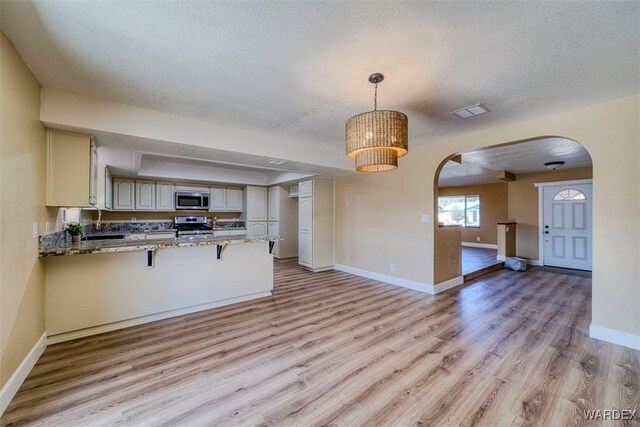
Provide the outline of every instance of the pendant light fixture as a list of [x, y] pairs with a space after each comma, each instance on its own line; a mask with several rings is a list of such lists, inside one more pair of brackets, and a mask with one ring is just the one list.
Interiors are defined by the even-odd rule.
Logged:
[[379, 83], [383, 81], [384, 77], [380, 72], [369, 75], [369, 82], [374, 84], [374, 110], [351, 117], [346, 124], [346, 154], [349, 159], [355, 160], [356, 172], [381, 172], [393, 170], [398, 167], [397, 159], [407, 154], [408, 150], [408, 120], [406, 115], [400, 112], [385, 110], [377, 110], [377, 88]]

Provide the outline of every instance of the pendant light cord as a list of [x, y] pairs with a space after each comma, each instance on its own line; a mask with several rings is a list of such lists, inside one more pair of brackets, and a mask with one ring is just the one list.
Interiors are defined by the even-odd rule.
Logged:
[[374, 111], [377, 111], [377, 97], [378, 83], [375, 83], [374, 88]]

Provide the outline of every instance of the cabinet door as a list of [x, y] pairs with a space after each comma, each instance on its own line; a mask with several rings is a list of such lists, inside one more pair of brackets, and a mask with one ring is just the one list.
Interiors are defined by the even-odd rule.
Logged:
[[313, 225], [313, 199], [309, 198], [301, 199], [299, 201], [299, 232], [303, 233], [311, 233]]
[[113, 208], [113, 180], [109, 168], [105, 166], [105, 199], [104, 203], [105, 209], [109, 210]]
[[243, 210], [243, 189], [238, 187], [226, 187], [226, 207], [227, 211], [242, 212]]
[[210, 205], [210, 211], [217, 212], [223, 211], [227, 210], [227, 206], [226, 187], [212, 186], [210, 188], [210, 198], [211, 196]]
[[267, 188], [263, 187], [247, 187], [247, 221], [267, 221]]
[[[268, 225], [268, 236], [271, 237], [279, 237], [279, 223], [277, 222], [269, 222]], [[278, 258], [279, 256], [279, 251], [280, 241], [275, 241], [272, 253], [274, 257]]]
[[94, 199], [90, 196], [95, 195], [95, 190], [92, 186], [93, 177], [92, 160], [94, 155], [91, 143], [91, 137], [88, 135], [50, 129], [47, 131], [46, 184], [46, 206], [89, 207]]
[[254, 223], [247, 223], [247, 236], [250, 237], [259, 237], [266, 236], [267, 234], [267, 223], [265, 222], [256, 222]]
[[135, 184], [134, 180], [124, 179], [114, 179], [113, 192], [114, 190], [113, 205], [113, 209], [118, 210], [134, 210], [135, 204]]
[[298, 195], [300, 198], [307, 197], [312, 197], [313, 195], [313, 181], [309, 180], [310, 181], [303, 181], [299, 183], [298, 190]]
[[270, 187], [268, 190], [268, 221], [279, 221], [280, 214], [279, 211], [279, 202], [280, 188], [276, 186], [277, 187]]
[[91, 154], [90, 165], [90, 187], [89, 204], [95, 206], [98, 202], [97, 189], [98, 191], [98, 151], [95, 142], [91, 138], [90, 145]]
[[139, 180], [135, 182], [136, 186], [135, 197], [135, 210], [155, 210], [155, 183], [152, 181], [139, 181]]
[[175, 211], [174, 196], [175, 192], [173, 183], [163, 182], [156, 182], [155, 185], [156, 193], [155, 206], [156, 210], [167, 211]]
[[312, 267], [313, 263], [312, 239], [312, 235], [308, 233], [304, 233], [300, 232], [299, 235], [299, 245], [298, 258], [299, 264], [309, 267]]

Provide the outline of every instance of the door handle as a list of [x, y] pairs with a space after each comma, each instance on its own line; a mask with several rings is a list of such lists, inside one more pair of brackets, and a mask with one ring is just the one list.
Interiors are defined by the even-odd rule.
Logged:
[[545, 231], [544, 234], [549, 234], [549, 231]]
[[545, 225], [545, 229], [548, 229], [550, 227], [547, 225]]

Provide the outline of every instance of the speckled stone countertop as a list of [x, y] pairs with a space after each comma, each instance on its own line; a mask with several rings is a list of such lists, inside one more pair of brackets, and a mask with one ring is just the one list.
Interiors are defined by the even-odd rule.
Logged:
[[222, 245], [282, 240], [282, 237], [248, 237], [240, 236], [236, 237], [232, 236], [219, 237], [207, 236], [184, 236], [176, 238], [152, 240], [151, 241], [122, 239], [120, 240], [100, 240], [84, 241], [72, 245], [69, 241], [61, 240], [59, 245], [41, 250], [39, 254], [42, 257], [105, 253], [155, 250], [166, 248]]

